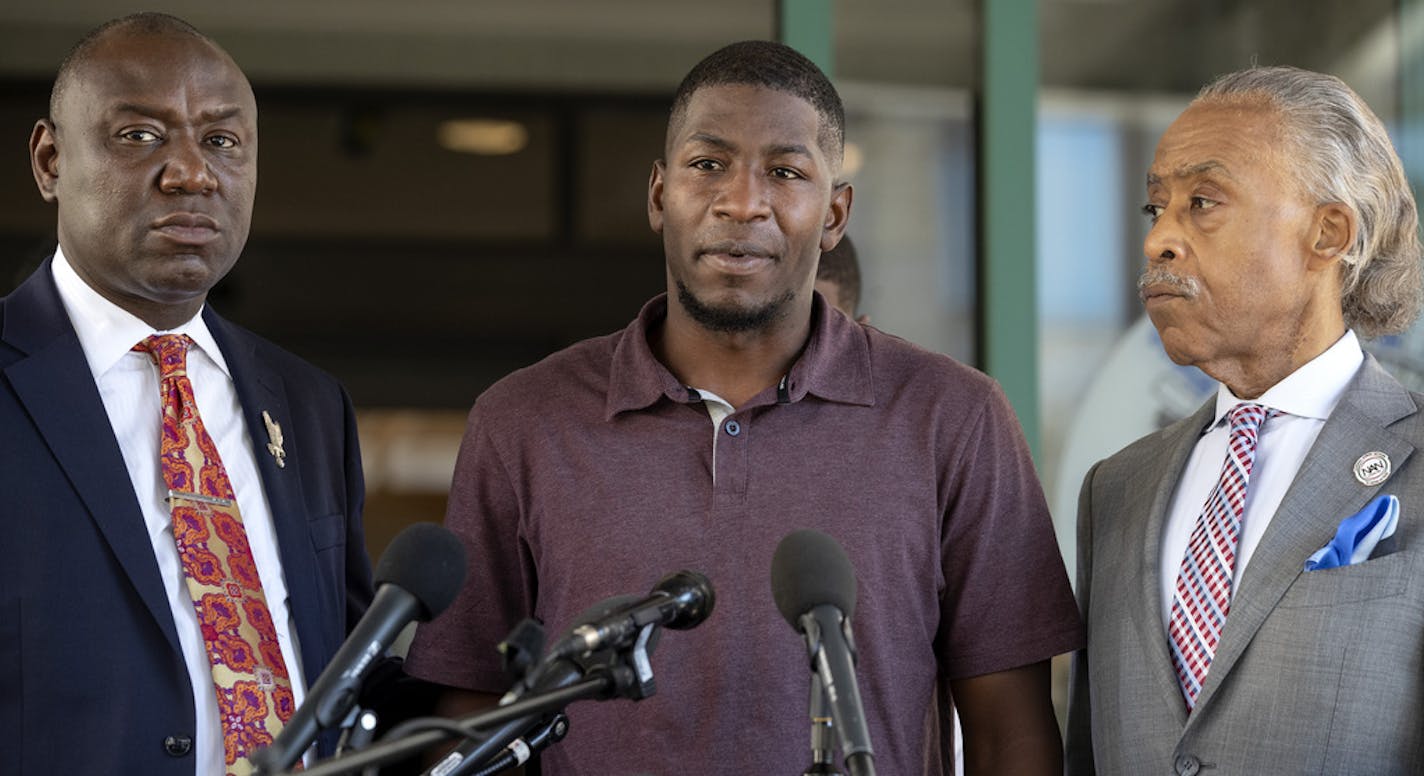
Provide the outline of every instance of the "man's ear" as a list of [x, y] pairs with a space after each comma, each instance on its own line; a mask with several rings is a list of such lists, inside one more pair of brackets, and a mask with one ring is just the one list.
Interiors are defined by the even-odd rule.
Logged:
[[853, 200], [853, 188], [849, 182], [841, 182], [834, 187], [823, 225], [823, 232], [820, 241], [820, 248], [822, 252], [831, 250], [839, 243], [847, 226]]
[[653, 164], [648, 186], [648, 215], [650, 227], [654, 233], [661, 234], [663, 229], [663, 178], [665, 167], [663, 160], [656, 160]]
[[1313, 243], [1311, 247], [1310, 269], [1318, 269], [1330, 266], [1338, 266], [1338, 262], [1344, 259], [1355, 246], [1358, 234], [1358, 221], [1354, 210], [1344, 203], [1331, 202], [1319, 206], [1315, 209], [1312, 233]]
[[33, 174], [41, 196], [48, 202], [55, 202], [57, 198], [56, 189], [59, 172], [59, 162], [55, 128], [48, 119], [41, 119], [36, 122], [29, 140], [30, 157]]

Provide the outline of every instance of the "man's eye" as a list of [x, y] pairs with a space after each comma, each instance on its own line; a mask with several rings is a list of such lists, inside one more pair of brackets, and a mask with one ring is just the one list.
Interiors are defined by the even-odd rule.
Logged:
[[783, 167], [772, 168], [771, 175], [774, 177], [785, 179], [797, 179], [803, 177], [795, 170]]
[[715, 171], [720, 169], [721, 165], [714, 160], [708, 159], [699, 159], [692, 162], [691, 167], [698, 170], [705, 171]]
[[131, 129], [121, 132], [119, 136], [124, 139], [134, 142], [144, 143], [153, 142], [159, 139], [158, 134], [150, 130], [140, 129]]
[[207, 142], [216, 147], [224, 149], [236, 148], [238, 144], [237, 139], [227, 135], [215, 135], [208, 138]]
[[1199, 196], [1193, 196], [1191, 199], [1191, 204], [1193, 208], [1203, 210], [1208, 210], [1216, 207], [1219, 203], [1214, 200]]
[[1142, 212], [1154, 223], [1157, 221], [1164, 209], [1162, 206], [1151, 204], [1143, 205]]

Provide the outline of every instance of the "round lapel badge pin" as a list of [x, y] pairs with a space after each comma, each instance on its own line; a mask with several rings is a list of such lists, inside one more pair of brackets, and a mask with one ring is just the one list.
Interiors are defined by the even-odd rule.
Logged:
[[1374, 451], [1362, 455], [1354, 464], [1353, 471], [1356, 478], [1360, 483], [1368, 487], [1374, 486], [1384, 482], [1391, 474], [1391, 464], [1388, 455], [1379, 451]]

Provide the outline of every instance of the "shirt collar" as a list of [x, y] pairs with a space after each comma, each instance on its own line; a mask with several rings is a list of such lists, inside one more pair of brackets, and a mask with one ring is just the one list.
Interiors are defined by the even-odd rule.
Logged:
[[[1364, 361], [1364, 355], [1355, 332], [1347, 329], [1344, 335], [1325, 351], [1297, 369], [1251, 402], [1295, 416], [1323, 420], [1328, 418]], [[1219, 384], [1217, 395], [1215, 426], [1236, 406], [1248, 402], [1235, 396], [1224, 384]]]
[[66, 312], [75, 330], [93, 377], [97, 381], [131, 351], [133, 346], [152, 334], [185, 334], [192, 338], [200, 351], [206, 355], [226, 374], [232, 376], [215, 339], [202, 317], [202, 307], [193, 318], [171, 331], [157, 332], [142, 320], [105, 298], [86, 283], [71, 266], [61, 248], [57, 248], [51, 265], [53, 277]]
[[[870, 406], [874, 403], [870, 353], [864, 328], [845, 316], [834, 313], [817, 291], [813, 297], [811, 330], [805, 347], [786, 377], [786, 395], [790, 402], [799, 401], [809, 393], [830, 401]], [[680, 404], [698, 401], [653, 354], [648, 343], [648, 333], [663, 323], [667, 315], [667, 296], [664, 292], [646, 303], [635, 320], [625, 329], [615, 348], [612, 361], [605, 416], [610, 419], [620, 412], [647, 408], [663, 397]], [[779, 392], [774, 386], [768, 389], [773, 397]]]
[[830, 401], [867, 406], [874, 405], [874, 397], [870, 351], [866, 330], [847, 316], [834, 310], [818, 291], [813, 296], [811, 333], [804, 351], [790, 370], [787, 387], [792, 401], [798, 401], [809, 393]]

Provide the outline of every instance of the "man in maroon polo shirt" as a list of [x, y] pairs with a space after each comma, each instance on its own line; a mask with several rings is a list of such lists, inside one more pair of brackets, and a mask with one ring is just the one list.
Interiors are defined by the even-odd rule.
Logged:
[[747, 42], [722, 48], [692, 69], [675, 96], [663, 159], [653, 165], [648, 198], [650, 226], [664, 238], [668, 287], [623, 332], [585, 341], [501, 380], [476, 401], [461, 448], [446, 523], [466, 541], [471, 563], [464, 593], [443, 616], [419, 630], [407, 667], [413, 675], [451, 686], [443, 711], [456, 713], [509, 688], [495, 646], [522, 617], [537, 616], [556, 633], [594, 602], [615, 594], [642, 593], [667, 572], [687, 567], [707, 574], [717, 587], [716, 611], [694, 631], [666, 633], [654, 657], [659, 693], [645, 701], [574, 704], [569, 737], [543, 756], [546, 774], [798, 773], [809, 763], [807, 651], [773, 604], [768, 571], [779, 539], [799, 527], [825, 530], [845, 547], [858, 577], [858, 676], [879, 773], [951, 773], [947, 710], [951, 696], [961, 713], [969, 773], [1061, 773], [1060, 739], [1049, 697], [1049, 657], [1081, 646], [1081, 627], [1032, 463], [1011, 409], [993, 381], [968, 367], [832, 313], [813, 288], [819, 254], [839, 241], [851, 210], [852, 188], [840, 179], [844, 112], [833, 86], [811, 62], [779, 43]]

